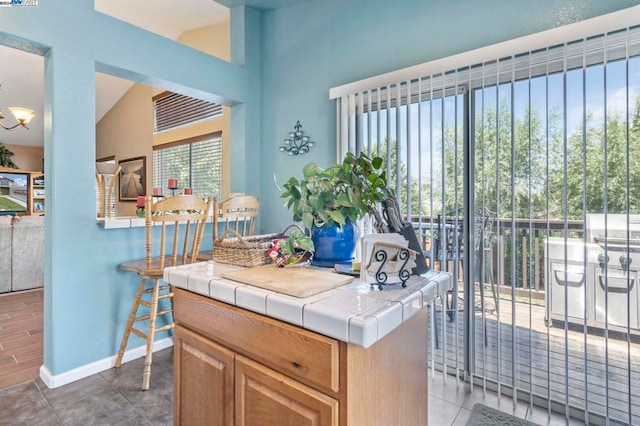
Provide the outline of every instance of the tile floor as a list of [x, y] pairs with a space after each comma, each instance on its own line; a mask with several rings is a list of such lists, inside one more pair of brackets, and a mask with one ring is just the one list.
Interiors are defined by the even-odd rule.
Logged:
[[535, 407], [531, 409], [527, 403], [519, 401], [514, 409], [513, 400], [507, 396], [498, 397], [497, 393], [487, 390], [486, 396], [481, 386], [474, 386], [473, 391], [470, 385], [461, 381], [457, 384], [454, 376], [445, 376], [437, 371], [434, 376], [429, 378], [429, 409], [428, 414], [429, 426], [464, 426], [469, 417], [474, 404], [479, 402], [505, 412], [541, 425], [557, 426], [564, 425], [585, 425], [582, 421], [573, 420], [566, 422], [565, 417], [553, 413], [549, 419], [547, 410]]
[[[40, 379], [33, 380], [0, 390], [0, 425], [173, 425], [173, 359], [172, 348], [167, 348], [154, 354], [150, 391], [140, 392], [143, 359], [141, 358], [123, 365], [120, 370], [112, 369], [55, 389], [48, 389]], [[457, 387], [455, 378], [437, 373], [429, 381], [429, 426], [465, 425], [474, 403], [479, 402], [542, 425], [566, 425], [564, 418], [555, 415], [548, 419], [547, 412], [538, 408], [530, 409], [525, 403], [519, 403], [513, 410], [511, 398], [503, 397], [500, 401], [495, 393], [488, 391], [485, 397], [482, 389], [476, 385], [472, 391], [469, 385], [461, 382]], [[569, 422], [568, 425], [578, 425], [582, 422]]]
[[0, 425], [23, 425], [28, 426], [47, 425], [173, 425], [173, 355], [171, 347], [154, 354], [150, 387], [149, 391], [141, 392], [143, 361], [143, 357], [125, 364], [119, 369], [111, 369], [70, 384], [54, 389], [48, 389], [40, 379], [33, 380], [0, 390]]

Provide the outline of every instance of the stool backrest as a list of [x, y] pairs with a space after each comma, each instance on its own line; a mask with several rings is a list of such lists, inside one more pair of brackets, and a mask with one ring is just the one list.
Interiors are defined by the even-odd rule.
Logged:
[[[147, 269], [163, 269], [170, 266], [176, 266], [196, 262], [200, 244], [202, 240], [207, 219], [217, 200], [213, 197], [204, 199], [191, 195], [177, 195], [153, 203], [152, 196], [147, 196], [145, 201], [146, 255]], [[161, 226], [161, 233], [159, 241], [152, 239], [152, 226]], [[159, 257], [153, 257], [154, 252], [159, 253]]]
[[224, 227], [224, 232], [223, 237], [229, 229], [232, 229], [242, 236], [246, 236], [253, 235], [255, 226], [255, 222], [259, 209], [259, 201], [256, 197], [245, 195], [241, 195], [227, 199], [221, 203], [219, 214], [219, 218], [225, 222]]

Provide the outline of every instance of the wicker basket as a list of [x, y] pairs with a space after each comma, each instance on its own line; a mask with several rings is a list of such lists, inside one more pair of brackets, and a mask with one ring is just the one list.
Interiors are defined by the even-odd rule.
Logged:
[[[241, 266], [250, 267], [258, 266], [273, 263], [267, 253], [274, 239], [280, 239], [288, 237], [286, 233], [293, 227], [296, 228], [301, 232], [305, 232], [297, 225], [291, 225], [282, 232], [271, 234], [243, 237], [233, 230], [227, 230], [220, 239], [214, 240], [213, 247], [213, 259], [217, 262]], [[234, 238], [223, 238], [228, 234], [236, 235]]]

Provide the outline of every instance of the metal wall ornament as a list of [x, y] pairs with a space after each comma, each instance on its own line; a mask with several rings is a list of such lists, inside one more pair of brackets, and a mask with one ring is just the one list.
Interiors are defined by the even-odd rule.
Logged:
[[300, 121], [298, 121], [294, 127], [295, 131], [289, 132], [289, 137], [284, 139], [284, 145], [279, 146], [280, 152], [287, 152], [290, 156], [297, 155], [302, 155], [309, 152], [310, 148], [312, 148], [316, 143], [310, 140], [309, 136], [304, 135]]

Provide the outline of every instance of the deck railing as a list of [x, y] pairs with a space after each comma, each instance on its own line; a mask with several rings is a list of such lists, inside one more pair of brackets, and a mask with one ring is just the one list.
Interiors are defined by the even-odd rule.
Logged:
[[[497, 285], [497, 289], [502, 292], [511, 292], [511, 281], [515, 282], [515, 288], [519, 292], [532, 290], [538, 299], [544, 297], [545, 285], [546, 238], [550, 236], [573, 238], [584, 238], [584, 223], [580, 221], [512, 218], [478, 218], [475, 227], [475, 264], [474, 275], [478, 281]], [[461, 216], [411, 218], [416, 231], [422, 238], [425, 252], [433, 268], [453, 271], [454, 267], [464, 268], [463, 226], [465, 219]], [[484, 280], [480, 280], [480, 264], [484, 265]], [[511, 266], [514, 260], [515, 274]], [[462, 281], [462, 272], [458, 278]]]

